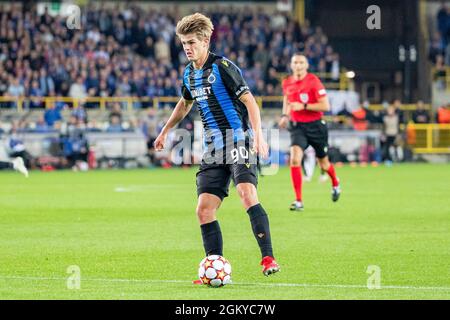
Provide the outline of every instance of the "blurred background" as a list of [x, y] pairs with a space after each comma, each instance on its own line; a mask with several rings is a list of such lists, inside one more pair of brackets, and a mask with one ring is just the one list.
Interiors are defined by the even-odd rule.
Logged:
[[[219, 1], [122, 2], [118, 1], [24, 1], [20, 2], [0, 1], [0, 161], [21, 155], [29, 168], [47, 170], [70, 168], [77, 170], [100, 168], [168, 167], [185, 165], [173, 149], [180, 141], [174, 133], [170, 138], [166, 152], [155, 153], [152, 144], [180, 96], [181, 76], [187, 61], [175, 31], [176, 22], [186, 14], [201, 12], [211, 17], [215, 27], [211, 43], [211, 50], [232, 60], [242, 69], [244, 77], [261, 107], [264, 129], [276, 129], [281, 112], [282, 101], [281, 80], [289, 74], [289, 61], [293, 52], [302, 52], [308, 57], [311, 72], [318, 75], [327, 88], [332, 110], [324, 116], [328, 121], [330, 136], [330, 157], [333, 162], [366, 165], [390, 164], [411, 161], [448, 162], [450, 153], [450, 1], [416, 0], [339, 0]], [[200, 160], [202, 130], [197, 111], [193, 110], [178, 126], [191, 132], [194, 164]], [[288, 164], [289, 133], [281, 129], [279, 145], [272, 145], [272, 153], [279, 153], [279, 165]]]

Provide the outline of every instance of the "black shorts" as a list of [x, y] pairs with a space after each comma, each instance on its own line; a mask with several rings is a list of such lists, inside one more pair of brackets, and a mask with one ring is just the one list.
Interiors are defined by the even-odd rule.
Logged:
[[291, 146], [297, 145], [304, 150], [310, 145], [314, 148], [317, 158], [323, 158], [328, 155], [328, 131], [326, 123], [324, 120], [318, 120], [316, 121], [303, 123], [301, 122], [291, 122], [289, 128], [290, 133], [291, 137]]
[[[257, 187], [257, 162], [250, 156], [251, 161], [248, 159], [240, 159], [236, 163], [213, 164], [206, 163], [203, 159], [196, 177], [197, 192], [198, 196], [203, 193], [209, 193], [218, 196], [221, 200], [228, 196], [229, 185], [232, 178], [235, 185], [242, 183], [250, 183]], [[250, 154], [247, 147], [246, 149], [249, 156]]]

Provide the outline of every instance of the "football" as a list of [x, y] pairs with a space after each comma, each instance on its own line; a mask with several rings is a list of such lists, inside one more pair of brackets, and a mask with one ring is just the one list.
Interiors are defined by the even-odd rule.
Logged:
[[225, 285], [231, 283], [231, 265], [228, 260], [221, 256], [217, 255], [210, 255], [205, 258], [200, 262], [199, 267], [198, 273], [199, 277], [203, 284], [213, 287], [220, 287]]

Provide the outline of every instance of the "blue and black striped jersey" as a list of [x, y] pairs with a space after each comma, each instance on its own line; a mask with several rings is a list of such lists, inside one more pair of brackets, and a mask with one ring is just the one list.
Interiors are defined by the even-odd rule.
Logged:
[[233, 63], [227, 59], [210, 52], [207, 60], [201, 69], [195, 69], [192, 63], [187, 65], [183, 77], [182, 95], [187, 100], [195, 100], [194, 104], [197, 106], [206, 133], [205, 138], [205, 145], [213, 141], [216, 148], [223, 148], [223, 139], [218, 139], [225, 136], [232, 129], [234, 141], [245, 140], [245, 136], [247, 132], [251, 134], [249, 125], [247, 108], [239, 99], [244, 93], [249, 92], [249, 88], [242, 76], [241, 70]]

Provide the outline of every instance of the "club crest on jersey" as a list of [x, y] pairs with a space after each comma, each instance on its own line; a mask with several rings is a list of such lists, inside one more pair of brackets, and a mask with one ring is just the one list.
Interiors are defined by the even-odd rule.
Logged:
[[300, 93], [299, 96], [301, 102], [304, 103], [308, 103], [309, 99], [309, 95], [306, 93]]
[[212, 72], [207, 79], [208, 83], [212, 84], [213, 83], [216, 81], [216, 78], [214, 74]]

